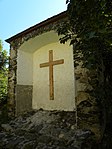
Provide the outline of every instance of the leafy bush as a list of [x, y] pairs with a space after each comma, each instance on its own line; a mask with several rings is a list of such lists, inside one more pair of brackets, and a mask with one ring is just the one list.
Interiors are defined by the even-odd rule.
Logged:
[[2, 41], [0, 39], [0, 120], [1, 118], [0, 122], [2, 122], [4, 118], [5, 120], [7, 117], [7, 103], [6, 105], [7, 101], [7, 91], [8, 77], [8, 57], [7, 52], [8, 51], [4, 50], [3, 49]]

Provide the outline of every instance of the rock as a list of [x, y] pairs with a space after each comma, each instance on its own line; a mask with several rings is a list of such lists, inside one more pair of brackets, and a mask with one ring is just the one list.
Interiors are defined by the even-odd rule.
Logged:
[[81, 138], [79, 139], [84, 139], [91, 135], [91, 131], [87, 130], [76, 130], [76, 132], [75, 132], [77, 137]]
[[13, 149], [31, 149], [29, 148], [36, 149], [73, 149], [81, 149], [81, 145], [90, 134], [90, 131], [86, 130], [76, 129], [75, 124], [76, 120], [75, 119], [75, 112], [53, 111], [45, 111], [39, 110], [34, 113], [30, 114], [26, 114], [22, 116], [18, 117], [13, 120], [8, 123], [10, 124], [2, 124], [2, 131], [0, 134], [0, 148]]
[[35, 147], [35, 145], [33, 141], [29, 141], [29, 142], [24, 143], [22, 147], [22, 149], [30, 149]]
[[64, 138], [64, 134], [59, 134], [59, 138], [62, 139], [60, 138]]
[[71, 126], [71, 130], [73, 130], [77, 128], [75, 127], [77, 126], [73, 125]]
[[5, 133], [0, 133], [0, 139], [1, 141], [4, 136], [5, 138]]
[[5, 131], [9, 132], [13, 132], [13, 128], [8, 124], [1, 124], [1, 126]]

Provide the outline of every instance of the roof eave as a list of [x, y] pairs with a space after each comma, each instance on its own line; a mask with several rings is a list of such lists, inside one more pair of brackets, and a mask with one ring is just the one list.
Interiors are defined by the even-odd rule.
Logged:
[[10, 43], [14, 40], [20, 37], [22, 37], [31, 32], [35, 30], [36, 29], [43, 27], [51, 23], [55, 22], [59, 19], [65, 18], [67, 14], [67, 11], [65, 11], [63, 12], [58, 14], [50, 18], [48, 18], [48, 19], [41, 22], [23, 31], [5, 40], [6, 42]]

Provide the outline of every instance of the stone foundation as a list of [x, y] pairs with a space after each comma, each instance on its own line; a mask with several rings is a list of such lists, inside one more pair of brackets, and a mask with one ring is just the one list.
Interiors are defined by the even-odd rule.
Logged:
[[16, 88], [16, 115], [18, 115], [22, 113], [27, 112], [32, 110], [32, 94], [33, 86], [31, 85], [17, 85]]

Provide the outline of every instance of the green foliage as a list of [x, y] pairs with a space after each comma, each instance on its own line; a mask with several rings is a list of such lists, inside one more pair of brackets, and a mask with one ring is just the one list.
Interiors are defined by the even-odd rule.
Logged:
[[66, 0], [67, 6], [68, 21], [63, 22], [63, 24], [59, 26], [58, 30], [57, 30], [59, 35], [63, 35], [63, 37], [59, 39], [61, 43], [65, 43], [66, 41], [70, 40], [70, 44], [74, 46], [74, 54], [76, 62], [81, 61], [83, 61], [83, 66], [89, 69], [90, 71], [95, 70], [96, 74], [95, 78], [91, 78], [90, 84], [93, 85], [94, 90], [93, 90], [92, 94], [96, 99], [98, 103], [101, 107], [102, 113], [104, 113], [103, 116], [106, 122], [106, 129], [109, 123], [109, 127], [110, 125], [110, 120], [112, 116], [112, 63], [112, 1], [110, 0]]
[[0, 71], [0, 100], [4, 100], [6, 98], [7, 94], [7, 68], [4, 72]]
[[[74, 54], [76, 61], [83, 61], [83, 66], [91, 70], [92, 69], [96, 70], [98, 82], [99, 84], [96, 85], [96, 89], [98, 86], [98, 91], [100, 87], [101, 88], [106, 89], [102, 86], [107, 86], [112, 83], [112, 31], [112, 10], [111, 12], [112, 5], [112, 1], [110, 0], [67, 0], [66, 3], [67, 3], [67, 7], [68, 21], [63, 22], [63, 23], [58, 29], [58, 33], [64, 36], [60, 39], [60, 43], [64, 43], [69, 40], [72, 42], [70, 42], [74, 47]], [[104, 95], [100, 96], [102, 95], [97, 91], [99, 95], [99, 97], [97, 96], [98, 100], [104, 99]], [[81, 53], [81, 57], [79, 56]]]
[[67, 0], [68, 8], [68, 22], [64, 22], [62, 26], [58, 29], [58, 33], [61, 34], [65, 35], [60, 39], [61, 43], [65, 43], [66, 41], [70, 39], [71, 40], [71, 44], [74, 44], [75, 48], [75, 50], [78, 50], [78, 52], [83, 54], [84, 67], [85, 66], [91, 68], [97, 68], [97, 64], [101, 63], [102, 59], [100, 58], [103, 58], [103, 60], [108, 60], [107, 55], [109, 55], [111, 54], [112, 46], [112, 35], [111, 37], [112, 32], [111, 28], [112, 22], [112, 14], [111, 7], [112, 9], [112, 4], [111, 0], [79, 0], [71, 0], [69, 1]]
[[6, 114], [7, 108], [6, 110], [7, 96], [7, 91], [8, 77], [8, 60], [7, 51], [5, 50], [3, 50], [2, 42], [0, 39], [0, 111], [2, 112], [2, 116], [5, 116]]

